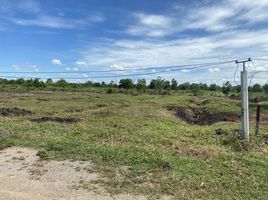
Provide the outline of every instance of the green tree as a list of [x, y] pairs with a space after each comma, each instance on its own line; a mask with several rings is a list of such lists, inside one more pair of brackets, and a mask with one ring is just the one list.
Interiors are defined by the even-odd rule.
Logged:
[[266, 83], [263, 87], [264, 92], [267, 94], [268, 94], [268, 83]]
[[111, 81], [108, 85], [108, 87], [113, 88], [118, 88], [118, 85], [113, 81]]
[[228, 80], [227, 82], [223, 84], [222, 91], [222, 93], [226, 96], [231, 92], [232, 86]]
[[180, 90], [189, 90], [190, 88], [190, 83], [189, 82], [185, 82], [185, 83], [179, 85], [178, 88]]
[[262, 92], [262, 88], [260, 84], [254, 84], [252, 87], [252, 91], [255, 92]]
[[16, 84], [23, 85], [25, 84], [25, 80], [22, 78], [20, 78], [16, 80]]
[[121, 79], [119, 82], [119, 88], [127, 89], [127, 90], [134, 87], [134, 84], [132, 80], [130, 79]]
[[173, 78], [171, 82], [171, 89], [173, 90], [177, 90], [178, 88], [178, 82]]
[[165, 87], [165, 83], [167, 85], [166, 81], [160, 77], [159, 77], [156, 79], [151, 80], [150, 85], [149, 83], [149, 88], [152, 89], [157, 89], [159, 94], [161, 93], [162, 89], [166, 88]]
[[196, 96], [198, 95], [198, 92], [200, 88], [199, 89], [199, 84], [195, 83], [193, 83], [190, 85], [190, 89], [193, 95]]
[[142, 78], [144, 79], [138, 79], [137, 85], [136, 86], [138, 91], [143, 92], [145, 92], [147, 87], [146, 84], [146, 79]]
[[211, 91], [215, 91], [219, 88], [218, 87], [215, 83], [213, 85], [212, 83], [209, 87], [210, 92]]
[[50, 77], [48, 80], [47, 78], [46, 84], [51, 85], [53, 84], [53, 81]]
[[68, 86], [68, 82], [66, 80], [62, 79], [58, 81], [55, 83], [55, 86], [60, 87], [67, 87]]

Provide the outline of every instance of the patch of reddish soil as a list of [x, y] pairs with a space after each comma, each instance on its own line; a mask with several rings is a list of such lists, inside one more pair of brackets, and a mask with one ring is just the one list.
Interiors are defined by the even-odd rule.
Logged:
[[0, 108], [0, 116], [22, 116], [34, 114], [31, 111], [27, 110], [14, 107], [15, 108]]
[[68, 118], [52, 117], [43, 117], [41, 118], [37, 118], [30, 120], [33, 122], [40, 123], [51, 122], [64, 123], [68, 124], [80, 122], [80, 119], [74, 118]]
[[184, 109], [174, 106], [167, 106], [166, 108], [171, 111], [174, 111], [178, 117], [190, 124], [205, 125], [211, 125], [215, 123], [226, 121], [233, 122], [238, 121], [240, 118], [239, 114], [235, 113], [213, 113], [205, 109], [197, 108], [188, 109]]

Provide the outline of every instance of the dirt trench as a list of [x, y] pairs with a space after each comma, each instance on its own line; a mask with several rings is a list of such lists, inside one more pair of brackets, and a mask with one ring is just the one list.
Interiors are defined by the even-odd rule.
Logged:
[[32, 112], [28, 110], [22, 109], [15, 107], [13, 108], [0, 108], [0, 116], [21, 116], [30, 115], [34, 114]]
[[166, 107], [169, 111], [173, 111], [178, 117], [190, 124], [203, 125], [211, 125], [220, 122], [226, 122], [226, 121], [230, 122], [234, 122], [239, 120], [240, 119], [240, 115], [237, 113], [231, 113], [227, 112], [221, 113], [215, 113], [211, 112], [206, 109], [200, 108], [185, 109], [175, 106], [166, 106]]
[[40, 118], [36, 118], [31, 120], [33, 122], [40, 123], [51, 122], [64, 123], [68, 124], [77, 123], [81, 121], [80, 119], [74, 118], [68, 118], [52, 117], [44, 117]]

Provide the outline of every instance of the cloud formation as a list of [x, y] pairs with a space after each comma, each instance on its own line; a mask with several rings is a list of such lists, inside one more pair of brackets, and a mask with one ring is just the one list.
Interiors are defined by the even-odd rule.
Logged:
[[61, 60], [57, 59], [54, 59], [50, 62], [54, 65], [62, 65], [62, 64]]
[[[50, 14], [46, 12], [42, 9], [42, 6], [39, 1], [33, 0], [16, 0], [12, 1], [4, 0], [0, 0], [0, 14], [3, 13], [5, 14], [4, 19], [17, 25], [26, 26], [36, 26], [50, 28], [63, 29], [61, 28], [70, 29], [86, 27], [94, 23], [98, 23], [102, 22], [106, 19], [103, 14], [99, 12], [92, 13], [91, 15], [79, 16], [75, 18], [73, 17], [69, 18], [63, 14], [65, 13], [60, 12], [60, 15], [56, 15]], [[20, 13], [31, 14], [27, 17], [21, 17]]]

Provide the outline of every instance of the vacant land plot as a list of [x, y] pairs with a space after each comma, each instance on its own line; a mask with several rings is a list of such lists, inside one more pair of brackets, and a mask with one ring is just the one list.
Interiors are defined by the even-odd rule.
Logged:
[[[64, 187], [57, 190], [67, 195], [62, 198], [69, 199], [82, 196], [91, 199], [95, 195], [96, 199], [109, 199], [114, 196], [119, 199], [155, 199], [159, 198], [170, 199], [266, 199], [268, 194], [268, 147], [267, 143], [268, 125], [268, 107], [262, 106], [261, 137], [254, 137], [254, 120], [255, 108], [251, 107], [251, 143], [244, 143], [239, 140], [239, 130], [241, 126], [239, 119], [240, 105], [239, 100], [222, 97], [203, 96], [195, 97], [186, 94], [165, 96], [147, 95], [108, 94], [104, 91], [86, 93], [71, 92], [61, 93], [18, 93], [14, 92], [4, 93], [0, 96], [0, 146], [1, 152], [0, 181], [2, 185], [9, 185], [13, 175], [31, 181], [40, 181], [34, 186], [46, 196], [51, 197], [52, 190], [43, 191], [49, 184]], [[18, 197], [19, 193], [10, 194], [11, 188], [1, 192], [12, 199], [24, 199]], [[71, 179], [64, 180], [60, 171], [68, 171]], [[22, 191], [30, 189], [21, 187], [17, 192]], [[4, 162], [10, 163], [5, 166]]]

